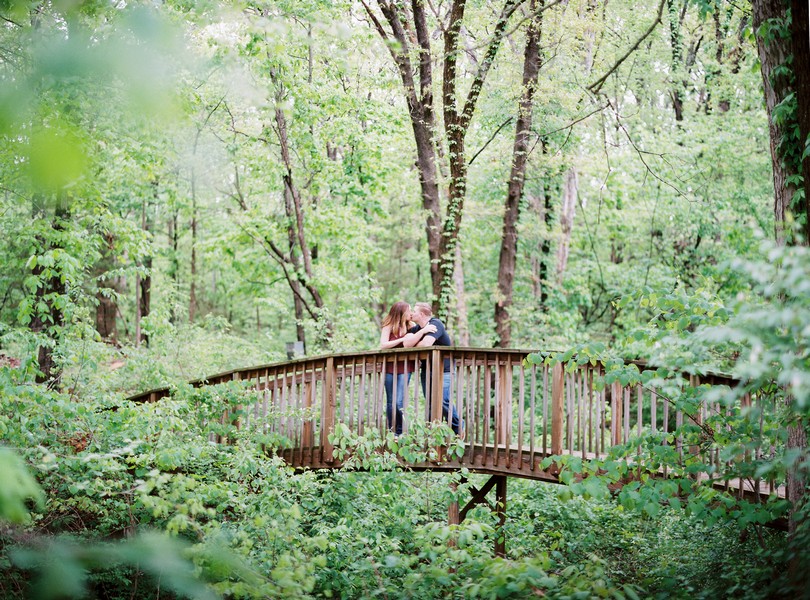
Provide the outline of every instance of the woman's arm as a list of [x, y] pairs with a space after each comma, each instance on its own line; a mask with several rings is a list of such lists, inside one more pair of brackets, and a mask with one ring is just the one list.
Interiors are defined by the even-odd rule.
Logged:
[[407, 348], [414, 347], [420, 342], [425, 335], [435, 333], [436, 329], [435, 325], [429, 323], [415, 332], [406, 334], [402, 339], [403, 347]]
[[403, 338], [398, 339], [394, 340], [389, 340], [391, 331], [391, 325], [382, 328], [381, 332], [380, 341], [380, 349], [389, 349], [394, 348], [402, 344]]

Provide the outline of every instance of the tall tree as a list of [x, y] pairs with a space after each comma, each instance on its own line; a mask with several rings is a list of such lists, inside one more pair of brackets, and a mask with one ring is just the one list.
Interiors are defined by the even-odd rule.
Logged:
[[[802, 0], [792, 1], [793, 18], [799, 20], [788, 27], [788, 6], [780, 0], [753, 0], [752, 5], [753, 15], [769, 124], [774, 183], [774, 212], [777, 240], [781, 243], [810, 245], [808, 202], [810, 186], [810, 159], [803, 156], [810, 127], [810, 105], [810, 78], [806, 71], [810, 63], [806, 1], [802, 7]], [[792, 506], [789, 524], [790, 533], [795, 533], [797, 527], [796, 516], [798, 508], [806, 501], [806, 481], [797, 460], [787, 474], [787, 497]], [[795, 402], [788, 388], [785, 394], [789, 413], [795, 416], [787, 425], [787, 452], [807, 451], [807, 434], [804, 421], [791, 406]], [[786, 224], [786, 212], [793, 211], [801, 228], [802, 236], [797, 237]], [[806, 69], [802, 74], [797, 69]]]
[[787, 212], [793, 210], [800, 214], [803, 207], [797, 194], [800, 168], [796, 155], [802, 151], [789, 141], [795, 122], [795, 116], [787, 108], [792, 90], [792, 69], [786, 68], [788, 57], [793, 53], [790, 32], [785, 26], [787, 22], [787, 7], [782, 0], [754, 0], [752, 4], [753, 22], [757, 43], [770, 135], [770, 145], [773, 168], [774, 192], [774, 215], [777, 241], [792, 243], [792, 232], [785, 227]]
[[495, 327], [497, 339], [496, 345], [500, 347], [509, 347], [511, 340], [511, 322], [509, 311], [513, 301], [513, 291], [518, 239], [517, 228], [526, 175], [529, 149], [529, 140], [532, 124], [534, 95], [541, 63], [540, 42], [542, 30], [542, 8], [545, 0], [531, 0], [528, 8], [532, 15], [527, 29], [524, 54], [522, 87], [519, 102], [507, 195], [505, 203], [498, 272], [498, 296], [495, 306]]
[[[375, 29], [391, 54], [400, 76], [415, 140], [423, 207], [426, 212], [426, 228], [434, 308], [438, 314], [445, 314], [453, 287], [453, 273], [458, 239], [467, 187], [468, 162], [465, 153], [465, 141], [483, 87], [502, 42], [510, 18], [522, 0], [505, 0], [495, 19], [483, 58], [477, 61], [467, 94], [462, 98], [459, 74], [459, 40], [467, 6], [466, 0], [453, 0], [443, 15], [437, 15], [439, 29], [442, 33], [443, 47], [438, 54], [434, 49], [427, 15], [428, 4], [422, 0], [412, 0], [410, 7], [405, 3], [382, 0], [377, 1], [383, 19], [365, 1], [361, 1]], [[443, 130], [439, 130], [434, 103], [434, 64], [442, 64], [441, 103]], [[449, 165], [446, 211], [442, 214], [439, 176], [439, 160], [445, 157]]]

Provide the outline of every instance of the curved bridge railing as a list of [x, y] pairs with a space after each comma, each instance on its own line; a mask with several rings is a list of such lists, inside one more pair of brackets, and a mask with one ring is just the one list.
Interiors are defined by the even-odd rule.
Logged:
[[[459, 457], [410, 467], [450, 470], [465, 467], [473, 471], [557, 481], [557, 467], [542, 467], [543, 458], [555, 455], [572, 455], [589, 458], [605, 455], [610, 447], [626, 443], [647, 432], [673, 432], [679, 430], [686, 416], [650, 386], [614, 384], [601, 388], [593, 384], [605, 372], [601, 365], [584, 364], [573, 367], [534, 365], [525, 360], [532, 350], [435, 347], [420, 349], [394, 350], [321, 356], [231, 371], [191, 383], [196, 387], [234, 381], [246, 382], [256, 392], [248, 403], [222, 415], [221, 422], [282, 436], [291, 442], [281, 455], [293, 467], [330, 468], [341, 466], [329, 436], [339, 426], [360, 434], [371, 428], [387, 428], [384, 376], [388, 366], [412, 372], [404, 403], [404, 432], [414, 424], [440, 420], [444, 361], [450, 361], [450, 400], [464, 422], [464, 454]], [[719, 481], [724, 470], [723, 449], [711, 443], [685, 446], [682, 436], [671, 441], [679, 453], [703, 453], [703, 459], [714, 463]], [[709, 416], [759, 403], [760, 415], [770, 409], [764, 400], [744, 396], [740, 405], [732, 409], [718, 404], [703, 403], [692, 418], [698, 426]], [[774, 481], [740, 480], [722, 483], [742, 494], [759, 496], [780, 491]], [[689, 385], [712, 384], [737, 385], [737, 380], [721, 375], [689, 378]], [[168, 387], [130, 397], [134, 401], [155, 401], [170, 394]], [[428, 403], [420, 383], [423, 376], [428, 396], [439, 400]], [[747, 452], [772, 453], [773, 448], [756, 448]]]

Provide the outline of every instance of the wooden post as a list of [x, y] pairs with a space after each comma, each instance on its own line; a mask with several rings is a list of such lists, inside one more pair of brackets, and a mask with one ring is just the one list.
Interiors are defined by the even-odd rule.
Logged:
[[313, 423], [311, 417], [307, 417], [311, 410], [315, 381], [314, 383], [315, 367], [313, 362], [312, 369], [312, 373], [310, 377], [307, 376], [307, 366], [305, 362], [303, 366], [302, 375], [304, 389], [302, 402], [303, 410], [303, 416], [301, 444], [302, 459], [304, 450], [305, 449], [312, 446], [313, 432]]
[[552, 427], [551, 454], [556, 455], [562, 454], [563, 448], [563, 422], [564, 400], [564, 375], [562, 363], [558, 363], [553, 366], [552, 373]]
[[[499, 430], [497, 438], [499, 443], [505, 447], [505, 455], [508, 463], [511, 458], [510, 451], [512, 423], [512, 369], [511, 360], [507, 354], [504, 363], [498, 363], [498, 370], [497, 403]], [[496, 448], [496, 457], [500, 456], [499, 455]]]
[[443, 388], [443, 365], [440, 350], [433, 348], [431, 352], [430, 368], [429, 372], [430, 380], [428, 383], [428, 387], [431, 399], [430, 416], [431, 421], [441, 421], [442, 416]]
[[[699, 426], [703, 426], [705, 405], [702, 400], [697, 409], [696, 413], [694, 416], [695, 423]], [[700, 385], [700, 378], [696, 375], [689, 375], [689, 386], [694, 389]], [[700, 445], [690, 445], [688, 450], [690, 454], [695, 455], [699, 454], [700, 450]]]
[[334, 446], [329, 440], [328, 436], [334, 430], [336, 407], [336, 373], [334, 363], [334, 357], [331, 356], [326, 359], [325, 376], [325, 386], [324, 405], [322, 409], [320, 438], [321, 436], [322, 460], [326, 463], [332, 463], [334, 460]]
[[[450, 526], [459, 525], [460, 521], [458, 500], [456, 495], [458, 486], [456, 482], [450, 482], [450, 489], [454, 498], [450, 503], [448, 509], [448, 523]], [[456, 547], [456, 532], [452, 532], [448, 541], [448, 546], [452, 547]]]
[[622, 443], [623, 435], [623, 391], [620, 382], [613, 382], [611, 389], [611, 403], [612, 409], [611, 411], [612, 437], [611, 441], [614, 446]]
[[498, 517], [498, 524], [496, 530], [495, 549], [494, 547], [495, 556], [505, 558], [505, 532], [507, 480], [507, 476], [497, 476], [496, 483], [496, 513]]

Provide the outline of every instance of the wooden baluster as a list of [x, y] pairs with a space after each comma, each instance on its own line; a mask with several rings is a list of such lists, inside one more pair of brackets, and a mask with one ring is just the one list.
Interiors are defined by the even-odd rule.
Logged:
[[560, 362], [553, 366], [552, 373], [552, 404], [551, 409], [552, 413], [551, 452], [554, 456], [562, 454], [563, 448], [563, 424], [564, 402], [564, 377], [563, 366]]
[[301, 425], [303, 382], [299, 377], [298, 369], [302, 365], [298, 364], [293, 373], [294, 381], [293, 385], [294, 393], [294, 404], [293, 415], [290, 417], [292, 421], [292, 426], [294, 434], [293, 455], [293, 465], [300, 466], [301, 462], [296, 462], [295, 455], [295, 451], [298, 450], [300, 455], [302, 444], [302, 429]]
[[623, 403], [624, 413], [623, 422], [624, 426], [623, 433], [622, 442], [625, 443], [629, 440], [630, 434], [630, 415], [631, 393], [630, 388], [623, 388]]
[[623, 412], [622, 399], [622, 388], [620, 382], [614, 382], [611, 387], [611, 427], [612, 435], [611, 444], [614, 446], [620, 444], [623, 430], [622, 423]]
[[683, 412], [679, 410], [676, 410], [676, 419], [675, 426], [678, 433], [676, 440], [676, 447], [680, 458], [682, 458], [683, 452], [683, 436], [681, 430], [683, 423]]
[[474, 354], [470, 362], [470, 395], [473, 406], [473, 412], [474, 418], [473, 425], [473, 439], [471, 440], [473, 445], [473, 453], [472, 460], [475, 461], [475, 444], [481, 444], [481, 425], [483, 422], [483, 413], [481, 410], [481, 371], [478, 367], [478, 356]]
[[[696, 424], [699, 426], [703, 425], [704, 419], [705, 403], [701, 399], [695, 417]], [[694, 375], [689, 375], [689, 385], [694, 389], [699, 386], [699, 378]], [[700, 451], [700, 446], [695, 444], [689, 446], [688, 452], [693, 455], [697, 455]]]
[[313, 434], [313, 424], [311, 419], [310, 412], [313, 403], [314, 391], [314, 365], [313, 363], [311, 375], [307, 376], [307, 363], [304, 363], [302, 376], [304, 380], [303, 385], [304, 391], [302, 401], [302, 432], [301, 455], [302, 464], [304, 464], [303, 452], [305, 448], [312, 446]]
[[507, 468], [511, 468], [512, 460], [511, 451], [513, 423], [513, 368], [511, 355], [507, 355], [505, 368], [501, 381], [503, 390], [502, 401], [504, 408], [504, 417], [503, 421], [505, 429], [505, 435], [503, 439], [506, 454]]
[[595, 425], [594, 422], [593, 381], [593, 369], [590, 367], [586, 367], [587, 371], [587, 387], [588, 409], [588, 454], [594, 454], [594, 429]]
[[[349, 414], [348, 423], [350, 431], [354, 431], [355, 411], [355, 399], [356, 377], [356, 358], [353, 357], [351, 363], [350, 388], [349, 392], [350, 396]], [[359, 417], [358, 419], [358, 426], [359, 424]]]
[[523, 360], [520, 361], [519, 368], [519, 381], [518, 386], [519, 400], [518, 413], [519, 417], [518, 424], [518, 432], [517, 437], [518, 441], [517, 458], [518, 468], [522, 470], [523, 466], [524, 429], [525, 409], [525, 372]]
[[579, 373], [577, 389], [578, 395], [578, 406], [577, 410], [578, 418], [578, 432], [580, 449], [583, 460], [586, 458], [586, 446], [585, 441], [586, 437], [584, 420], [585, 410], [585, 393], [586, 379], [585, 372], [578, 368], [577, 372]]
[[366, 401], [365, 393], [366, 387], [366, 361], [363, 359], [360, 366], [360, 376], [358, 390], [358, 409], [357, 413], [358, 423], [358, 427], [357, 431], [361, 437], [364, 433], [366, 422], [365, 424]]
[[[469, 426], [471, 419], [469, 412], [469, 406], [464, 404], [463, 399], [464, 390], [466, 386], [466, 373], [464, 363], [464, 354], [462, 354], [459, 359], [454, 360], [452, 364], [452, 368], [454, 372], [453, 382], [455, 393], [455, 403], [457, 413], [461, 422], [460, 427], [462, 428], [460, 432], [466, 440], [466, 431]], [[465, 447], [465, 453], [459, 460], [462, 464], [470, 447], [468, 443]]]
[[494, 439], [493, 458], [493, 466], [498, 466], [499, 462], [499, 446], [503, 444], [503, 427], [502, 385], [502, 373], [499, 358], [499, 354], [494, 354], [493, 358], [494, 366], [494, 415], [495, 419], [493, 435]]
[[483, 454], [482, 459], [485, 466], [487, 461], [490, 427], [491, 422], [490, 413], [490, 395], [492, 386], [491, 383], [491, 371], [488, 362], [488, 358], [484, 357], [484, 364], [483, 415], [483, 433], [482, 431]]
[[336, 374], [334, 357], [330, 356], [326, 360], [323, 389], [320, 440], [322, 452], [322, 461], [328, 464], [334, 462], [334, 446], [329, 440], [329, 435], [334, 431], [336, 412]]
[[[529, 464], [532, 471], [535, 469], [535, 437], [536, 433], [535, 424], [536, 419], [535, 415], [536, 409], [536, 387], [537, 372], [536, 365], [532, 364], [531, 372], [530, 391], [530, 417], [529, 440], [529, 454], [530, 452]], [[545, 425], [543, 422], [543, 446], [545, 451]], [[543, 419], [544, 422], [544, 414]]]
[[565, 422], [566, 440], [564, 449], [569, 453], [573, 453], [574, 449], [574, 444], [573, 431], [575, 420], [574, 400], [575, 388], [573, 374], [568, 373], [564, 373], [564, 380], [566, 404], [565, 417]]
[[468, 364], [463, 365], [466, 378], [465, 400], [467, 404], [467, 433], [465, 440], [467, 443], [467, 450], [465, 456], [469, 453], [469, 462], [471, 466], [475, 458], [475, 441], [476, 424], [478, 417], [475, 411], [475, 377], [476, 373], [475, 366], [475, 355], [472, 356]]
[[544, 364], [542, 369], [543, 373], [542, 406], [542, 451], [544, 457], [548, 455], [548, 414], [549, 392], [549, 366]]
[[431, 405], [430, 421], [440, 422], [442, 417], [443, 391], [443, 364], [440, 350], [433, 348], [430, 353], [431, 364], [430, 375]]
[[[608, 390], [607, 386], [603, 386], [598, 398], [599, 404], [599, 449], [600, 455], [606, 454], [606, 446], [605, 437], [608, 433], [607, 422], [607, 396]], [[597, 367], [598, 369], [598, 374], [602, 376], [602, 370], [601, 365]]]
[[643, 402], [643, 389], [641, 385], [637, 385], [637, 434], [640, 439], [643, 433], [642, 428], [643, 422], [642, 424], [643, 418], [642, 410]]

